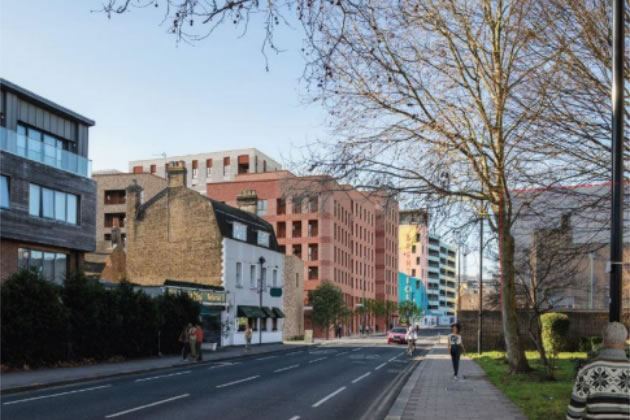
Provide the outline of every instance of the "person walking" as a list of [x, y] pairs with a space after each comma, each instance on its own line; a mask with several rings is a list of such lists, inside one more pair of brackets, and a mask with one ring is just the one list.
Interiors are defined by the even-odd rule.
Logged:
[[411, 324], [408, 328], [406, 336], [406, 339], [408, 346], [407, 354], [409, 358], [410, 357], [412, 356], [414, 351], [415, 351], [415, 345], [417, 337], [415, 330], [415, 329]]
[[597, 356], [581, 368], [576, 378], [568, 407], [566, 418], [568, 420], [605, 418], [606, 419], [630, 419], [630, 362], [625, 353], [624, 348], [628, 335], [628, 331], [622, 323], [612, 322], [606, 325], [602, 332], [603, 346]]
[[196, 347], [197, 356], [196, 360], [198, 361], [202, 361], [202, 351], [201, 347], [203, 342], [203, 331], [201, 326], [198, 322], [195, 327]]
[[248, 323], [245, 332], [245, 336], [246, 344], [245, 351], [248, 352], [250, 351], [252, 338], [253, 333], [250, 325]]
[[189, 324], [190, 326], [188, 330], [189, 344], [191, 356], [192, 356], [193, 360], [197, 357], [196, 353], [197, 347], [197, 340], [196, 327], [191, 324]]
[[182, 343], [182, 359], [185, 360], [187, 359], [190, 352], [189, 335], [189, 331], [193, 324], [189, 323], [183, 328], [183, 329], [178, 339], [179, 342]]
[[458, 380], [458, 376], [459, 364], [461, 355], [465, 350], [460, 332], [460, 326], [457, 322], [451, 325], [451, 332], [447, 338], [448, 346], [448, 350], [451, 356], [452, 364], [454, 373], [453, 378], [454, 380]]

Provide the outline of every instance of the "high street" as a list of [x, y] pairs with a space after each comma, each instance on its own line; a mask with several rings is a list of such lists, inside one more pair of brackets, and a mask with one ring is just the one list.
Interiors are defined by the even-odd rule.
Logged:
[[360, 419], [374, 402], [378, 401], [389, 385], [412, 362], [405, 355], [405, 346], [385, 345], [383, 338], [376, 340], [356, 340], [350, 343], [298, 349], [293, 352], [264, 355], [224, 362], [213, 362], [144, 374], [2, 396], [2, 416], [7, 419], [51, 419], [140, 418], [171, 419], [183, 416], [188, 419], [204, 419], [211, 418], [234, 419], [252, 418], [263, 419], [316, 419], [331, 418]]

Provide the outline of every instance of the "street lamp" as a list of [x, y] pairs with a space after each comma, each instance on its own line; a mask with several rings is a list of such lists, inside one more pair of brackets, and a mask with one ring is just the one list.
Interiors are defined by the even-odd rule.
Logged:
[[[259, 293], [259, 301], [260, 313], [262, 313], [263, 303], [263, 287], [264, 287], [263, 283], [264, 279], [263, 274], [264, 267], [263, 266], [266, 261], [264, 257], [261, 256], [259, 259], [260, 269], [260, 278], [258, 291]], [[263, 344], [262, 343], [262, 320], [263, 318], [260, 319], [259, 332], [259, 345]]]

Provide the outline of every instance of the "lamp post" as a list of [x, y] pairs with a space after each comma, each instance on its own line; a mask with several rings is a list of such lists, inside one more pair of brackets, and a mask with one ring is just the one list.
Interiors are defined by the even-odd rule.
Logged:
[[479, 300], [478, 323], [478, 337], [477, 344], [478, 354], [481, 354], [482, 344], [482, 318], [483, 302], [482, 295], [483, 285], [482, 281], [483, 275], [483, 244], [484, 246], [483, 237], [483, 218], [480, 214], [479, 225], [480, 230], [479, 235], [480, 239], [479, 248]]
[[[264, 287], [263, 283], [264, 279], [263, 274], [264, 267], [263, 266], [266, 261], [265, 258], [261, 256], [259, 259], [260, 269], [260, 278], [258, 291], [259, 293], [259, 303], [260, 311], [262, 314], [263, 300], [263, 289]], [[259, 332], [259, 345], [263, 344], [262, 343], [262, 320], [263, 318], [260, 319]]]
[[613, 50], [612, 119], [612, 194], [610, 256], [609, 270], [610, 280], [609, 322], [620, 322], [622, 300], [622, 281], [623, 239], [623, 163], [624, 121], [624, 35], [624, 6], [625, 0], [613, 0]]

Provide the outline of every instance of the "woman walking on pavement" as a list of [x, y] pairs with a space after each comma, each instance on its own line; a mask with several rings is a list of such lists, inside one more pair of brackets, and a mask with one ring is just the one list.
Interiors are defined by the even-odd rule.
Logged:
[[457, 322], [451, 325], [451, 334], [448, 335], [448, 349], [451, 356], [454, 374], [453, 379], [458, 381], [458, 376], [459, 364], [461, 355], [465, 350], [460, 332], [460, 326]]

